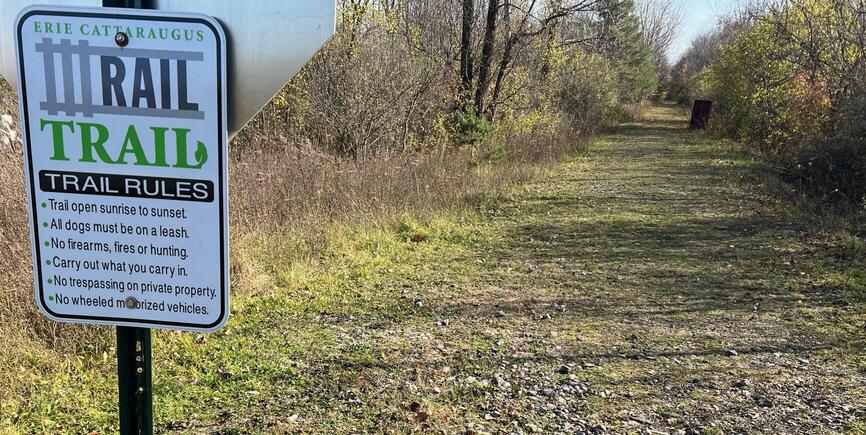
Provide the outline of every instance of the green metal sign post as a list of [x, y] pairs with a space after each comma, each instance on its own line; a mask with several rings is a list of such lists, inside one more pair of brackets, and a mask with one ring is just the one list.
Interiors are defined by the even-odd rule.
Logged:
[[117, 350], [118, 370], [120, 434], [125, 435], [149, 435], [153, 434], [152, 409], [153, 396], [152, 385], [151, 330], [147, 328], [119, 327], [117, 329]]
[[[119, 412], [119, 431], [121, 435], [153, 435], [153, 405], [151, 331], [147, 328], [123, 327], [119, 325], [116, 329], [116, 335], [118, 370]], [[103, 0], [103, 6], [110, 7], [148, 9], [152, 7], [150, 0]]]

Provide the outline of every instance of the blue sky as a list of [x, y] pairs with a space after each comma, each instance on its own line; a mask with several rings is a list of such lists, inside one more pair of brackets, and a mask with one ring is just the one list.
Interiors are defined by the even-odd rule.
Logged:
[[684, 17], [678, 37], [672, 46], [669, 52], [670, 61], [673, 63], [677, 61], [682, 54], [687, 50], [692, 40], [696, 37], [712, 29], [718, 18], [734, 10], [739, 2], [738, 0], [675, 0], [684, 9]]

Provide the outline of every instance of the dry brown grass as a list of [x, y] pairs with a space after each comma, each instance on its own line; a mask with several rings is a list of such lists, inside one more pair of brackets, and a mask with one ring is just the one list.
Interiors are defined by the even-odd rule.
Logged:
[[495, 164], [488, 162], [493, 145], [428, 154], [409, 153], [395, 156], [374, 158], [361, 161], [333, 157], [308, 148], [304, 149], [288, 144], [260, 143], [233, 155], [230, 168], [231, 188], [232, 226], [237, 229], [266, 229], [270, 226], [297, 228], [321, 227], [322, 223], [346, 223], [373, 220], [407, 211], [422, 213], [453, 206], [465, 199], [488, 193], [500, 187], [526, 178], [532, 171], [531, 164], [554, 159], [580, 142], [564, 134], [560, 140], [549, 136], [536, 140], [511, 138], [503, 158]]
[[0, 250], [0, 305], [0, 329], [11, 328], [24, 324], [33, 324], [32, 318], [35, 313], [30, 309], [32, 305], [31, 287], [30, 245], [28, 237], [27, 214], [25, 207], [25, 194], [23, 170], [20, 154], [6, 150], [0, 159]]

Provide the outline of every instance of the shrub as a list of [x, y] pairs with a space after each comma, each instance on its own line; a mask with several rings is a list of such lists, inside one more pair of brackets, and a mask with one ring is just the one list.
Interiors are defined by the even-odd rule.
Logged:
[[408, 242], [421, 243], [430, 239], [430, 231], [415, 219], [414, 217], [404, 214], [397, 219], [396, 228], [397, 233], [401, 240]]
[[507, 155], [507, 148], [501, 143], [496, 143], [491, 149], [487, 151], [486, 155], [485, 160], [490, 163], [496, 163], [502, 161]]
[[797, 169], [797, 175], [809, 191], [827, 201], [838, 203], [861, 203], [866, 195], [866, 141], [843, 138], [836, 138], [817, 141], [811, 146], [803, 150], [800, 154]]
[[557, 102], [560, 110], [571, 127], [579, 131], [592, 131], [608, 124], [615, 115], [618, 106], [617, 77], [612, 65], [600, 55], [579, 51], [557, 70], [558, 78]]
[[469, 145], [478, 143], [484, 140], [494, 129], [490, 122], [482, 115], [476, 113], [474, 107], [471, 107], [457, 112], [456, 115], [457, 122], [454, 137], [454, 142], [460, 145]]
[[789, 174], [796, 174], [804, 152], [827, 137], [831, 106], [826, 83], [822, 76], [804, 72], [783, 55], [789, 48], [777, 42], [773, 29], [765, 23], [760, 23], [745, 31], [728, 46], [723, 48], [716, 62], [701, 74], [703, 85], [716, 102], [716, 116], [713, 127], [739, 140], [778, 169]]
[[311, 145], [327, 153], [363, 159], [372, 156], [439, 148], [451, 139], [442, 124], [443, 119], [451, 119], [451, 110], [454, 106], [452, 83], [446, 78], [450, 72], [442, 61], [427, 55], [411, 45], [400, 31], [409, 24], [395, 21], [397, 13], [385, 16], [378, 8], [356, 6], [340, 10], [340, 29], [319, 53], [310, 60], [290, 84], [283, 88], [250, 124], [238, 142], [245, 144], [260, 141], [292, 142]]

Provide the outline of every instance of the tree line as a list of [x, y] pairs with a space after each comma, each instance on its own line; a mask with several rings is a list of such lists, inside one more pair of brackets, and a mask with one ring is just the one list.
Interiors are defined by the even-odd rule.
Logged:
[[339, 0], [337, 34], [285, 89], [255, 118], [236, 143], [262, 142], [290, 144], [357, 159], [380, 155], [429, 150], [443, 150], [481, 142], [493, 132], [517, 130], [540, 135], [562, 133], [563, 129], [583, 134], [624, 116], [628, 105], [640, 103], [656, 93], [659, 77], [667, 74], [665, 54], [681, 15], [668, 0], [559, 0]]

